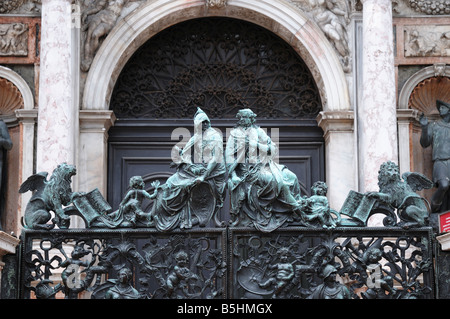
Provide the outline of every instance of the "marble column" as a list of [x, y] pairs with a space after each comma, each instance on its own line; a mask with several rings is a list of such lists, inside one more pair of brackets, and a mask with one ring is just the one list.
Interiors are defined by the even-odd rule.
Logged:
[[361, 192], [378, 191], [378, 173], [380, 165], [386, 161], [393, 161], [398, 164], [398, 147], [396, 105], [396, 95], [394, 59], [394, 44], [393, 40], [392, 7], [391, 0], [363, 0], [363, 44], [362, 61], [363, 66], [362, 75], [362, 94], [358, 109], [359, 182], [359, 188]]
[[75, 151], [76, 131], [78, 119], [72, 103], [71, 50], [71, 0], [42, 0], [41, 27], [41, 47], [39, 90], [37, 145], [37, 171], [46, 171], [51, 173], [58, 164], [65, 162], [71, 164], [75, 164]]

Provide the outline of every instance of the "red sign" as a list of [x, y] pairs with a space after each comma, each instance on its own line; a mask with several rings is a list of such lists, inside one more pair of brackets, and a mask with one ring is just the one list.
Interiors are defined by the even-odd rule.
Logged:
[[449, 211], [439, 215], [439, 223], [440, 231], [441, 233], [450, 231], [450, 211]]

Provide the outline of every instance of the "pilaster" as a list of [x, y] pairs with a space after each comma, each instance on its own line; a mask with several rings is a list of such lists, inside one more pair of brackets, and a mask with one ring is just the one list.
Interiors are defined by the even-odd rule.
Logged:
[[81, 110], [79, 114], [80, 124], [79, 161], [77, 171], [80, 191], [90, 191], [96, 188], [105, 196], [107, 187], [107, 147], [108, 131], [115, 121], [115, 117], [113, 111], [91, 110]]
[[355, 151], [354, 124], [354, 111], [326, 111], [320, 112], [317, 118], [318, 125], [323, 128], [326, 148], [326, 183], [333, 186], [329, 188], [328, 195], [330, 206], [338, 211], [344, 202], [349, 191], [356, 188], [356, 183], [357, 169]]

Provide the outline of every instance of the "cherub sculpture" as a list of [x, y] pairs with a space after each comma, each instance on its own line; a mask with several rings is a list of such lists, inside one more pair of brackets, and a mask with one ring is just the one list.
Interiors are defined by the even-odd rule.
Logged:
[[272, 270], [275, 270], [275, 275], [267, 280], [259, 283], [260, 288], [266, 288], [270, 286], [275, 286], [275, 290], [272, 297], [275, 298], [285, 298], [286, 296], [289, 285], [292, 281], [295, 275], [295, 268], [294, 263], [289, 261], [289, 249], [286, 247], [281, 247], [277, 253], [279, 256], [279, 262], [275, 264], [267, 266]]
[[[27, 205], [24, 216], [24, 227], [32, 229], [43, 229], [48, 230], [54, 228], [55, 224], [60, 228], [68, 228], [70, 221], [70, 217], [66, 215], [64, 206], [68, 206], [72, 201], [71, 179], [76, 173], [76, 168], [72, 165], [64, 163], [57, 166], [54, 170], [49, 180], [47, 180], [48, 172], [42, 172], [32, 175], [20, 186], [19, 193], [24, 193], [28, 191], [33, 191], [33, 195]], [[53, 224], [47, 224], [50, 220], [52, 216], [50, 212], [54, 212], [56, 217], [52, 220]]]
[[101, 220], [105, 225], [111, 228], [122, 227], [136, 227], [141, 226], [148, 227], [150, 224], [150, 213], [143, 212], [142, 205], [144, 200], [147, 199], [151, 200], [156, 198], [159, 188], [159, 181], [154, 181], [151, 185], [155, 187], [153, 194], [149, 194], [145, 189], [145, 182], [141, 176], [132, 176], [129, 181], [129, 189], [119, 205], [119, 209], [111, 213], [105, 217], [102, 217]]
[[401, 225], [405, 228], [414, 227], [419, 227], [428, 225], [429, 219], [429, 214], [426, 200], [415, 192], [424, 189], [428, 189], [433, 187], [433, 182], [423, 175], [419, 173], [411, 172], [405, 172], [400, 176], [398, 165], [390, 161], [381, 164], [378, 177], [379, 192], [371, 192], [365, 195], [370, 198], [374, 198], [382, 202], [387, 204], [392, 208], [397, 209], [397, 214], [401, 221]]
[[[316, 181], [311, 188], [313, 195], [308, 198], [303, 198], [301, 201], [301, 216], [307, 225], [315, 226], [318, 223], [322, 228], [327, 229], [331, 229], [335, 228], [338, 224], [340, 220], [340, 216], [338, 212], [334, 210], [330, 209], [328, 200], [326, 196], [327, 195], [328, 187], [324, 181]], [[332, 212], [337, 216], [336, 219], [332, 216]]]

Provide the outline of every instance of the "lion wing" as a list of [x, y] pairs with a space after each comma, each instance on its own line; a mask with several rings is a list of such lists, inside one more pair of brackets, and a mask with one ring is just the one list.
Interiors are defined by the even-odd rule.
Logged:
[[47, 181], [48, 172], [40, 172], [40, 173], [34, 174], [27, 178], [28, 179], [24, 182], [23, 182], [19, 189], [19, 193], [24, 193], [28, 191], [34, 191], [42, 189], [45, 185]]
[[405, 172], [402, 176], [403, 180], [405, 180], [407, 184], [411, 187], [413, 191], [420, 191], [423, 189], [429, 189], [433, 187], [434, 183], [424, 175], [416, 172]]

